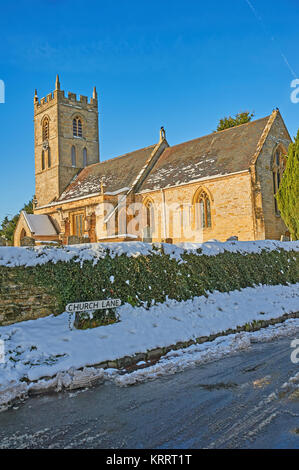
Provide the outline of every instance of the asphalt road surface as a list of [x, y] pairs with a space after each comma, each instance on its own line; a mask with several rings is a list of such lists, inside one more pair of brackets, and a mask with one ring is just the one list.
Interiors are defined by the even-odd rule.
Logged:
[[31, 398], [17, 408], [0, 413], [0, 448], [145, 448], [149, 449], [168, 448], [299, 448], [299, 389], [281, 386], [299, 371], [299, 364], [293, 364], [290, 359], [291, 352], [290, 343], [293, 338], [285, 338], [274, 342], [254, 344], [247, 350], [227, 358], [155, 380], [125, 388], [107, 383], [85, 391], [68, 392]]

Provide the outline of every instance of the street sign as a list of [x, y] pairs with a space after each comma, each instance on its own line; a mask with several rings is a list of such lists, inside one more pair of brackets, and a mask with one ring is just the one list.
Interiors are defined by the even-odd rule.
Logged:
[[121, 300], [119, 299], [105, 299], [107, 300], [89, 301], [83, 302], [71, 303], [66, 306], [66, 312], [70, 313], [81, 312], [85, 312], [92, 311], [100, 309], [104, 309], [115, 308], [121, 306]]

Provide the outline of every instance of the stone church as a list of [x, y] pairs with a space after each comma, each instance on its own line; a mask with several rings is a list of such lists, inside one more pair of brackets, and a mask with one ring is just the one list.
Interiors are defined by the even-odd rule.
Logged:
[[101, 162], [99, 152], [98, 97], [95, 87], [91, 99], [71, 93], [66, 96], [62, 89], [57, 75], [54, 91], [40, 100], [35, 91], [34, 102], [35, 181], [34, 215], [22, 212], [15, 231], [14, 244], [18, 247], [26, 237], [34, 238], [35, 244], [54, 243], [68, 244], [89, 242], [140, 241], [177, 243], [182, 242], [201, 242], [213, 239], [224, 241], [233, 236], [244, 240], [279, 239], [288, 233], [279, 213], [274, 196], [279, 186], [285, 166], [285, 158], [291, 139], [278, 108], [264, 118], [172, 146], [167, 141], [163, 126], [155, 144]]

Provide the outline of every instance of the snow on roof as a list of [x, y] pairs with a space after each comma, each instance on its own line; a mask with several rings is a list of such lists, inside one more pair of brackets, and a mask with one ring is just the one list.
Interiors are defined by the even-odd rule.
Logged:
[[105, 182], [105, 193], [110, 194], [117, 194], [131, 187], [137, 176], [143, 168], [155, 148], [155, 144], [151, 146], [128, 153], [127, 154], [88, 166], [81, 170], [77, 177], [73, 180], [59, 197], [59, 202], [94, 194], [99, 194], [101, 190], [101, 181]]
[[57, 232], [54, 226], [49, 217], [50, 216], [44, 215], [28, 214], [24, 211], [23, 210], [23, 215], [32, 233], [36, 235], [46, 236], [49, 235], [57, 235]]
[[246, 170], [250, 167], [251, 160], [257, 149], [260, 140], [271, 116], [267, 117], [221, 131], [215, 132], [199, 138], [173, 146], [166, 148], [159, 159], [157, 163], [147, 177], [140, 188], [140, 192], [157, 190], [164, 188], [175, 186], [192, 182], [200, 179], [222, 175], [222, 176]]

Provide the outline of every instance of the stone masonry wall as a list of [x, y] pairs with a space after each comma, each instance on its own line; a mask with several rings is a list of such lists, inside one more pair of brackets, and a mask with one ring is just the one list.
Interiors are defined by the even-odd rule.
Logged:
[[8, 268], [7, 267], [5, 274], [0, 280], [0, 326], [3, 326], [22, 321], [43, 317], [57, 312], [57, 302], [55, 297], [46, 292], [44, 288], [30, 286], [30, 290], [21, 283], [17, 281], [15, 272]]
[[[155, 208], [155, 227], [153, 235], [153, 241], [160, 241], [165, 238], [171, 238], [174, 243], [189, 241], [194, 242], [204, 242], [214, 238], [223, 241], [232, 236], [238, 236], [239, 240], [254, 240], [254, 217], [251, 196], [251, 181], [249, 171], [244, 173], [211, 179], [205, 181], [172, 188], [168, 188], [164, 190], [165, 206], [174, 208], [172, 215], [167, 214], [165, 224], [164, 222], [163, 205], [161, 191], [148, 192], [143, 195], [143, 201], [151, 199]], [[212, 227], [202, 229], [201, 228], [195, 229], [195, 215], [192, 207], [194, 197], [201, 189], [207, 192], [210, 197], [211, 205], [211, 215]], [[179, 207], [184, 204], [190, 205], [190, 212], [186, 216], [183, 234], [181, 229], [182, 225], [180, 216]], [[189, 237], [188, 226], [192, 229]]]
[[279, 239], [288, 230], [281, 217], [275, 213], [274, 194], [272, 169], [273, 157], [275, 150], [280, 143], [287, 153], [289, 145], [291, 142], [289, 135], [285, 127], [281, 116], [278, 114], [273, 124], [270, 132], [266, 140], [262, 150], [256, 162], [257, 180], [260, 184], [262, 200], [262, 210], [265, 227], [265, 239]]

